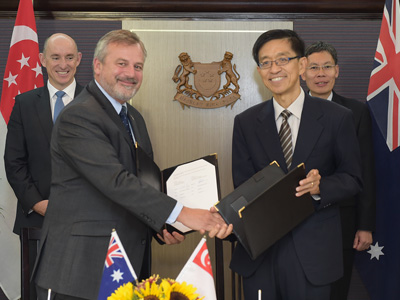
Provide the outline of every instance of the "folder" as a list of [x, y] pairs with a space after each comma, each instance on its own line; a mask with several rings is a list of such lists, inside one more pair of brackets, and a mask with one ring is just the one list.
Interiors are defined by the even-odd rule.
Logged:
[[[218, 162], [216, 154], [212, 154], [162, 170], [158, 166], [146, 153], [140, 146], [136, 144], [136, 163], [137, 177], [153, 187], [159, 191], [168, 195], [180, 202], [186, 207], [195, 208], [210, 209], [220, 198], [220, 185], [218, 173]], [[182, 234], [191, 233], [191, 229], [178, 222], [170, 225], [166, 224], [165, 228], [170, 232], [177, 231]]]
[[304, 163], [298, 166], [287, 174], [284, 173], [276, 162], [274, 162], [257, 173], [216, 204], [216, 208], [228, 224], [232, 223], [234, 232], [238, 240], [243, 246], [253, 260], [255, 259], [314, 212], [313, 199], [309, 193], [296, 198], [296, 188], [299, 184], [299, 181], [306, 177]]

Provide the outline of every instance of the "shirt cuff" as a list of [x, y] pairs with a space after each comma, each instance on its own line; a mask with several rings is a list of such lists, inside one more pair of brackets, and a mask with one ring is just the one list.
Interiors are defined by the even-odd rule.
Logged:
[[316, 201], [320, 201], [321, 199], [320, 195], [311, 195], [314, 200]]
[[177, 218], [181, 212], [181, 211], [183, 208], [183, 204], [177, 202], [175, 207], [169, 216], [166, 222], [167, 224], [171, 224], [175, 223]]

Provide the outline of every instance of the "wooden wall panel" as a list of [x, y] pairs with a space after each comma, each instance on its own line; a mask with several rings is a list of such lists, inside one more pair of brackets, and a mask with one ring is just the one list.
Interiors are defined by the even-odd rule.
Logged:
[[373, 64], [373, 60], [380, 30], [381, 20], [352, 21], [340, 20], [326, 20], [322, 22], [318, 22], [318, 26], [315, 26], [315, 20], [296, 20], [294, 23], [294, 28], [302, 37], [307, 45], [320, 40], [330, 43], [335, 47], [338, 53], [339, 75], [335, 85], [335, 91], [346, 97], [354, 98], [361, 101], [366, 101], [368, 83]]
[[[123, 21], [123, 28], [134, 30], [145, 43], [148, 53], [144, 71], [144, 79], [140, 90], [131, 102], [143, 115], [146, 121], [153, 146], [156, 163], [163, 169], [213, 153], [217, 153], [222, 197], [233, 190], [231, 171], [231, 147], [234, 116], [242, 111], [271, 97], [270, 93], [264, 86], [256, 70], [256, 65], [251, 56], [251, 49], [258, 36], [264, 31], [274, 28], [292, 28], [292, 22], [261, 22], [161, 21]], [[182, 52], [188, 52], [193, 62], [209, 63], [222, 60], [226, 50], [233, 53], [232, 63], [240, 75], [239, 81], [241, 98], [233, 107], [224, 107], [213, 109], [186, 108], [183, 110], [179, 102], [173, 100], [176, 93], [176, 85], [172, 80], [176, 67], [181, 64], [177, 56]], [[189, 235], [183, 244], [171, 246], [160, 246], [153, 241], [153, 271], [163, 276], [176, 276], [192, 253], [201, 237], [197, 232]], [[230, 258], [228, 241], [225, 248], [226, 294], [230, 292], [230, 273], [228, 267]], [[214, 257], [214, 249], [212, 240], [208, 243], [211, 257]], [[222, 74], [221, 86], [226, 83], [224, 74]], [[189, 75], [189, 84], [193, 84], [193, 75]], [[232, 299], [228, 295], [225, 299]]]
[[[78, 11], [101, 12], [236, 12], [241, 13], [245, 12], [260, 13], [328, 13], [332, 14], [339, 13], [381, 13], [385, 0], [380, 0], [316, 0], [311, 1], [303, 0], [283, 0], [279, 1], [263, 0], [254, 1], [232, 0], [177, 0], [173, 1], [169, 0], [159, 0], [155, 1], [141, 0], [54, 0], [34, 0], [34, 7], [35, 11], [49, 12], [56, 11]], [[0, 11], [16, 11], [18, 4], [18, 0], [0, 1]]]
[[[142, 112], [146, 120], [153, 143], [156, 162], [163, 168], [207, 154], [215, 152], [219, 153], [220, 175], [223, 196], [232, 189], [230, 169], [230, 159], [232, 128], [234, 116], [250, 106], [270, 97], [270, 93], [264, 89], [252, 61], [250, 49], [258, 35], [269, 28], [270, 23], [250, 22], [244, 18], [231, 23], [223, 20], [209, 22], [205, 25], [201, 22], [188, 21], [179, 27], [190, 31], [177, 43], [171, 32], [162, 34], [160, 38], [155, 38], [150, 31], [145, 31], [149, 23], [137, 21], [125, 25], [136, 30], [146, 43], [149, 54], [145, 69], [145, 81], [140, 92], [133, 100], [133, 104]], [[336, 89], [338, 93], [361, 100], [365, 99], [368, 82], [379, 31], [380, 20], [346, 20], [334, 18], [321, 20], [316, 17], [310, 19], [300, 18], [293, 20], [293, 28], [300, 33], [307, 44], [320, 39], [330, 42], [336, 47], [339, 53], [340, 74]], [[208, 62], [221, 60], [225, 50], [231, 50], [234, 54], [233, 60], [241, 77], [240, 83], [242, 98], [232, 108], [222, 108], [211, 110], [203, 110], [194, 108], [182, 110], [179, 103], [172, 101], [176, 86], [171, 79], [174, 70], [179, 63], [177, 56], [182, 51], [188, 51], [194, 61]], [[83, 21], [69, 18], [69, 20], [37, 20], [40, 49], [48, 35], [54, 32], [66, 32], [77, 40], [79, 48], [83, 53], [84, 60], [78, 70], [78, 81], [85, 85], [92, 77], [91, 61], [95, 45], [99, 37], [109, 30], [121, 28], [121, 21], [93, 20]], [[175, 277], [201, 237], [194, 233], [183, 245], [168, 247], [155, 245], [153, 254], [154, 262], [154, 271], [163, 275]], [[4, 72], [14, 19], [0, 19], [2, 34], [0, 38], [0, 75]], [[205, 28], [226, 30], [219, 32], [223, 37], [205, 40], [200, 32], [200, 39], [194, 31]], [[249, 25], [254, 31], [245, 40], [228, 31], [247, 28]], [[177, 26], [176, 18], [166, 23], [161, 27]], [[15, 3], [15, 0], [0, 3], [0, 12], [6, 3]], [[35, 0], [35, 5], [41, 5], [47, 1]], [[385, 1], [380, 1], [380, 13]], [[230, 283], [226, 281], [226, 290], [229, 290]], [[209, 244], [210, 251], [214, 251], [211, 243]], [[227, 255], [226, 268], [229, 262], [229, 255]], [[151, 21], [155, 27], [157, 22]]]

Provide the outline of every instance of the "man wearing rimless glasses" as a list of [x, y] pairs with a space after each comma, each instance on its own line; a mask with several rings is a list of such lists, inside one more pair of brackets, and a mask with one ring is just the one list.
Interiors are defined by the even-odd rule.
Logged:
[[324, 99], [330, 100], [344, 106], [352, 111], [361, 153], [363, 175], [363, 189], [361, 193], [344, 201], [340, 202], [340, 210], [342, 230], [343, 250], [344, 276], [332, 285], [331, 294], [331, 300], [336, 300], [347, 299], [351, 278], [355, 250], [360, 251], [367, 250], [372, 242], [372, 232], [375, 228], [375, 205], [376, 201], [375, 194], [374, 161], [372, 138], [371, 118], [367, 106], [363, 103], [354, 99], [344, 98], [333, 91], [335, 81], [339, 74], [338, 58], [336, 49], [331, 45], [325, 42], [319, 41], [309, 46], [306, 50], [307, 63], [306, 70], [302, 75], [302, 79], [306, 82], [310, 95]]
[[230, 267], [243, 277], [244, 296], [246, 300], [255, 299], [259, 290], [263, 291], [262, 300], [329, 300], [331, 283], [343, 276], [340, 218], [337, 203], [358, 193], [361, 188], [361, 167], [358, 143], [350, 111], [336, 104], [312, 97], [300, 87], [300, 76], [306, 70], [307, 60], [304, 56], [304, 42], [293, 30], [271, 30], [264, 33], [258, 38], [253, 47], [253, 57], [257, 65], [257, 70], [264, 84], [273, 93], [273, 98], [256, 105], [237, 115], [234, 121], [232, 155], [232, 173], [235, 188], [276, 159], [285, 174], [301, 163], [305, 164], [307, 175], [296, 188], [297, 196], [307, 193], [312, 194], [315, 212], [263, 253], [255, 260], [251, 259], [240, 243], [235, 247]]

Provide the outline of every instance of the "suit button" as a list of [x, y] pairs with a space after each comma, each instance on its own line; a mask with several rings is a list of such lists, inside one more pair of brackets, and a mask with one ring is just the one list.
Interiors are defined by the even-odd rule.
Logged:
[[142, 239], [141, 242], [142, 245], [145, 245], [146, 244], [146, 240], [144, 239]]

